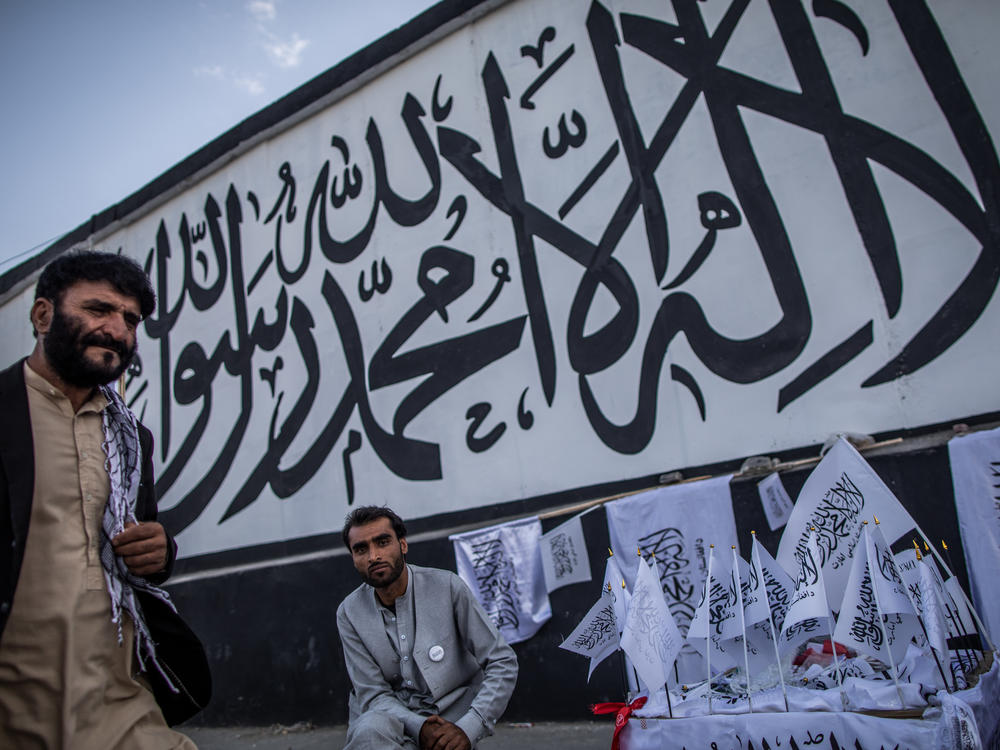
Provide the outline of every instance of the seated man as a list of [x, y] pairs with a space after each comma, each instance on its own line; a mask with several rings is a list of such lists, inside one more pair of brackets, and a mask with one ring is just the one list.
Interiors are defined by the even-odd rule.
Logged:
[[346, 520], [342, 535], [364, 583], [346, 597], [337, 610], [337, 621], [352, 686], [346, 750], [381, 750], [418, 747], [422, 750], [467, 750], [492, 732], [514, 689], [518, 668], [515, 654], [482, 609], [464, 582], [449, 571], [406, 564], [407, 543], [405, 526], [399, 516], [386, 507], [369, 506], [356, 508]]

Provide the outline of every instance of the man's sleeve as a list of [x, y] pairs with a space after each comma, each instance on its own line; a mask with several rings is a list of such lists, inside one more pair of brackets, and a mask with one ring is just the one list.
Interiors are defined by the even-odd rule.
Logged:
[[496, 722], [505, 709], [515, 686], [518, 672], [518, 665], [516, 655], [479, 604], [466, 584], [457, 575], [452, 579], [452, 593], [456, 621], [466, 648], [476, 659], [483, 668], [484, 678], [468, 712], [455, 723], [465, 732], [474, 746], [481, 738], [493, 734]]
[[358, 712], [363, 713], [370, 710], [385, 712], [400, 719], [403, 723], [407, 735], [417, 739], [426, 717], [409, 710], [394, 694], [390, 685], [386, 682], [378, 665], [371, 656], [341, 605], [337, 612], [337, 623], [345, 658], [345, 665], [354, 690]]
[[[155, 493], [155, 481], [153, 469], [153, 435], [144, 425], [138, 425], [140, 441], [140, 447], [142, 463], [140, 483], [137, 499], [137, 517], [140, 522], [157, 520], [157, 507], [158, 499]], [[144, 577], [151, 583], [159, 585], [165, 582], [171, 575], [176, 558], [177, 548], [176, 542], [168, 531], [164, 529], [167, 542], [167, 559], [163, 571]]]

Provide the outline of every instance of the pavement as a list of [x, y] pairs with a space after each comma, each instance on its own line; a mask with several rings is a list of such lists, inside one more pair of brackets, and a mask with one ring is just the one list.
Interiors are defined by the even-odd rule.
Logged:
[[[200, 750], [302, 750], [338, 750], [343, 747], [346, 735], [346, 726], [318, 727], [304, 723], [290, 726], [210, 728], [206, 727], [184, 727], [179, 729], [194, 741]], [[495, 735], [480, 742], [478, 748], [486, 750], [609, 750], [613, 731], [613, 715], [603, 722], [572, 722], [499, 723]]]

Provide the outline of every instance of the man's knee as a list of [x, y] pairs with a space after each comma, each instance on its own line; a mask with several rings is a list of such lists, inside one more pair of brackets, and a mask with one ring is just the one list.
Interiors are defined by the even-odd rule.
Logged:
[[412, 747], [412, 743], [408, 741], [402, 721], [393, 715], [384, 712], [374, 711], [367, 711], [353, 719], [348, 728], [348, 744], [345, 749], [356, 747], [360, 749], [368, 747], [377, 748]]

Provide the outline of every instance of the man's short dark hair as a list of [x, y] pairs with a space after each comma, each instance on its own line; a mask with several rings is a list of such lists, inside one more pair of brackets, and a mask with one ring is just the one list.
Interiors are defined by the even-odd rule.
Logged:
[[347, 515], [343, 529], [343, 542], [350, 550], [349, 532], [352, 527], [368, 524], [380, 518], [388, 518], [398, 539], [406, 538], [406, 529], [403, 521], [396, 513], [386, 506], [360, 506]]
[[56, 258], [43, 269], [35, 290], [35, 299], [43, 298], [48, 299], [58, 306], [65, 291], [78, 281], [108, 282], [120, 293], [133, 298], [138, 302], [142, 318], [148, 317], [155, 308], [155, 294], [150, 281], [142, 267], [134, 259], [114, 253], [90, 250], [68, 252]]

